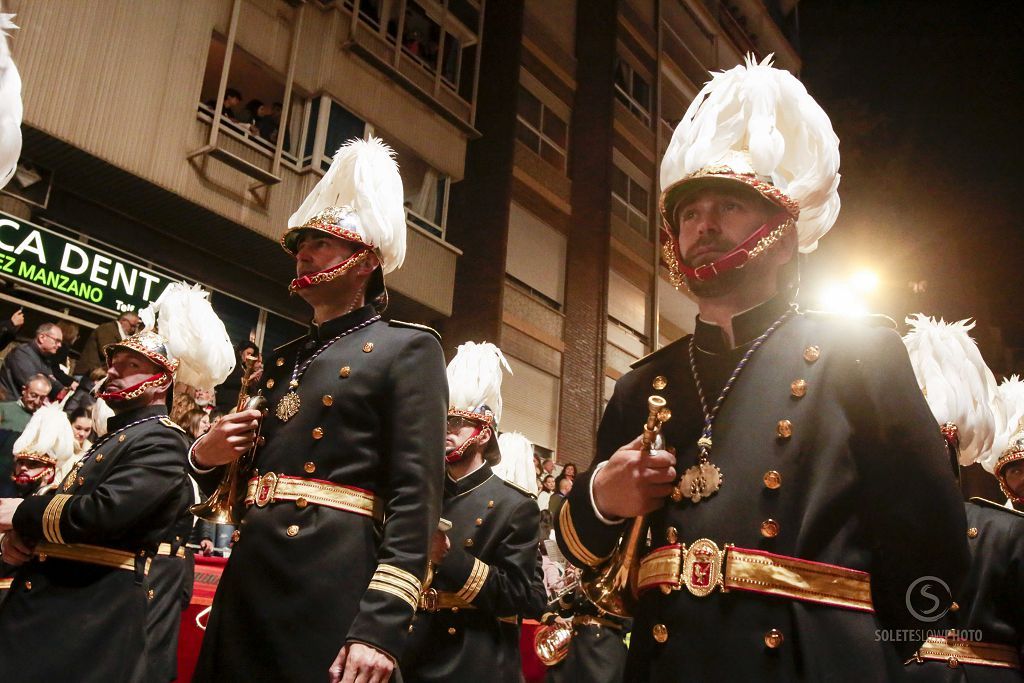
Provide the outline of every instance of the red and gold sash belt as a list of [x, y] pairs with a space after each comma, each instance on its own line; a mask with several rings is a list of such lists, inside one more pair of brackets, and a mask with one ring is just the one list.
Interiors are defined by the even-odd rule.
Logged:
[[1020, 669], [1020, 659], [1016, 648], [1010, 645], [944, 638], [940, 636], [930, 636], [917, 652], [912, 661], [942, 661], [952, 668], [962, 664], [968, 664], [991, 667]]
[[[34, 549], [40, 561], [45, 561], [50, 558], [74, 561], [101, 566], [132, 571], [136, 570], [136, 554], [128, 551], [85, 544], [56, 544], [41, 540]], [[145, 567], [147, 574], [151, 560], [147, 558]]]
[[291, 501], [301, 508], [310, 503], [372, 518], [379, 522], [383, 521], [383, 501], [372, 493], [363, 489], [322, 480], [308, 479], [278, 474], [271, 472], [249, 480], [245, 500], [247, 506], [263, 507], [272, 503]]
[[740, 548], [727, 544], [721, 549], [709, 539], [698, 539], [687, 548], [683, 543], [660, 547], [643, 558], [639, 571], [638, 591], [660, 588], [664, 593], [685, 588], [696, 597], [705, 597], [717, 589], [723, 592], [747, 591], [866, 612], [873, 612], [869, 574], [863, 571], [756, 550]]

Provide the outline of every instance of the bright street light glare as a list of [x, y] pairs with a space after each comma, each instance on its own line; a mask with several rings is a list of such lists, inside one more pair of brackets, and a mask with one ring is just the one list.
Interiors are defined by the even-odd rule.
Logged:
[[838, 283], [832, 283], [825, 286], [821, 291], [818, 298], [818, 302], [822, 310], [848, 315], [862, 315], [868, 312], [867, 306], [849, 286]]
[[857, 290], [861, 292], [872, 292], [878, 287], [879, 281], [878, 275], [874, 272], [870, 270], [865, 269], [857, 272], [850, 278], [851, 285]]

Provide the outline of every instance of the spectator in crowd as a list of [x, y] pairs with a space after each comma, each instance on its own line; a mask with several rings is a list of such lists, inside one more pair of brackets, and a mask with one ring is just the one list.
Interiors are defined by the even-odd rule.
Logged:
[[115, 320], [111, 320], [96, 327], [86, 339], [75, 368], [76, 373], [84, 375], [97, 368], [103, 368], [105, 377], [106, 362], [103, 350], [107, 345], [124, 339], [141, 329], [141, 320], [135, 312], [124, 312]]
[[561, 474], [561, 469], [555, 462], [553, 458], [546, 458], [543, 462], [542, 466], [545, 475], [550, 475], [557, 478]]
[[72, 394], [65, 402], [63, 408], [65, 412], [71, 415], [80, 409], [91, 411], [96, 399], [93, 389], [106, 378], [106, 372], [105, 368], [95, 368], [87, 375], [82, 376], [76, 388]]
[[195, 408], [187, 413], [185, 417], [185, 424], [182, 425], [190, 438], [193, 442], [209, 430], [211, 423], [208, 413], [201, 408]]
[[[281, 121], [283, 110], [283, 106], [281, 102], [274, 102], [271, 107], [271, 118], [274, 124], [273, 136], [270, 140], [276, 144], [281, 128]], [[287, 151], [290, 150], [290, 136], [287, 128], [284, 132], [284, 140], [283, 149]]]
[[537, 497], [538, 507], [542, 510], [542, 514], [547, 511], [550, 500], [556, 489], [555, 484], [555, 478], [550, 475], [545, 475], [541, 481], [541, 489]]
[[252, 361], [254, 365], [253, 372], [250, 378], [250, 386], [255, 386], [260, 380], [263, 370], [262, 361], [259, 348], [253, 341], [243, 340], [236, 345], [237, 360], [235, 368], [226, 380], [216, 388], [217, 400], [217, 409], [225, 413], [231, 412], [236, 407], [246, 363]]
[[24, 323], [24, 314], [22, 308], [18, 308], [9, 319], [0, 322], [0, 350], [2, 350], [11, 342], [16, 338], [18, 331]]
[[573, 485], [573, 478], [561, 475], [555, 479], [556, 492], [550, 496], [548, 509], [551, 514], [552, 520], [556, 519], [560, 510], [571, 490]]
[[16, 490], [11, 479], [13, 468], [13, 449], [14, 443], [24, 430], [33, 414], [46, 403], [51, 387], [50, 379], [45, 374], [37, 374], [28, 378], [17, 401], [0, 402], [0, 498], [15, 496]]
[[70, 387], [75, 381], [73, 376], [76, 362], [80, 354], [73, 347], [79, 338], [80, 332], [79, 326], [73, 322], [61, 320], [55, 324], [61, 329], [63, 341], [57, 351], [50, 359], [52, 374], [65, 386]]
[[250, 124], [249, 131], [251, 135], [260, 137], [268, 141], [276, 139], [276, 132], [277, 127], [273, 118], [271, 106], [264, 103], [260, 100], [252, 99], [246, 106], [248, 114], [247, 118]]
[[216, 408], [208, 412], [209, 422], [210, 426], [214, 425], [218, 420], [222, 418], [225, 414], [224, 412]]
[[[236, 109], [242, 102], [242, 92], [232, 87], [228, 87], [225, 91], [222, 110], [223, 117], [228, 119], [233, 122], [242, 122]], [[212, 110], [216, 110], [216, 99], [210, 99], [205, 102], [206, 106]]]
[[194, 398], [184, 391], [175, 391], [171, 407], [169, 411], [169, 418], [177, 424], [187, 431], [187, 422], [189, 413], [199, 408]]
[[81, 455], [92, 446], [90, 439], [93, 431], [93, 420], [90, 408], [84, 407], [79, 407], [73, 412], [69, 416], [74, 437], [75, 445], [75, 455]]
[[57, 325], [52, 323], [43, 323], [37, 328], [35, 336], [32, 340], [16, 348], [8, 354], [0, 371], [0, 384], [9, 396], [19, 395], [32, 376], [41, 374], [49, 378], [51, 383], [50, 398], [54, 399], [66, 388], [53, 375], [50, 360], [59, 349], [63, 340], [63, 333]]
[[574, 479], [576, 475], [577, 469], [576, 465], [572, 463], [567, 463], [563, 468], [560, 476], [569, 478]]

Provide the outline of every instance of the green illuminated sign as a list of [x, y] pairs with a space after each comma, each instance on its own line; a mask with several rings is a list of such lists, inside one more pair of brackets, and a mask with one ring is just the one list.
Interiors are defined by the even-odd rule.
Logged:
[[146, 306], [157, 298], [171, 278], [89, 245], [77, 242], [48, 229], [5, 215], [0, 215], [0, 277], [8, 277], [77, 300], [115, 312], [135, 311]]

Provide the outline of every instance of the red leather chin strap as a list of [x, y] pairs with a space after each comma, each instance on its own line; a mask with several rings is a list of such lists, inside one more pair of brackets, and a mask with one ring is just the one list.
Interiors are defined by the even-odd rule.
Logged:
[[449, 453], [445, 454], [445, 462], [448, 464], [454, 463], [460, 461], [464, 456], [467, 449], [472, 445], [479, 442], [482, 432], [488, 427], [481, 427], [460, 446]]
[[745, 240], [732, 250], [712, 263], [693, 268], [685, 264], [680, 251], [682, 246], [675, 240], [679, 269], [685, 277], [702, 281], [708, 281], [729, 270], [743, 267], [751, 259], [750, 250], [754, 248], [758, 242], [791, 218], [787, 212], [779, 212], [757, 229]]
[[169, 382], [170, 378], [166, 372], [160, 372], [130, 387], [124, 389], [100, 393], [99, 396], [107, 403], [133, 399], [142, 394], [145, 389], [151, 386], [158, 386]]
[[303, 275], [292, 280], [289, 286], [290, 293], [332, 280], [345, 272], [352, 266], [355, 259], [363, 259], [368, 252], [368, 249], [360, 249], [341, 262], [324, 270], [315, 273]]

